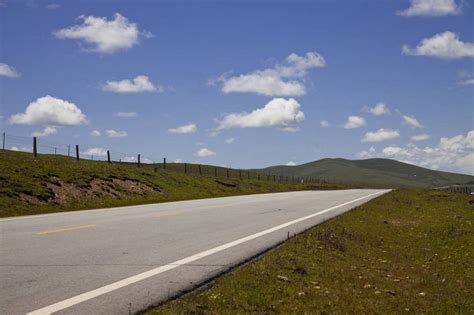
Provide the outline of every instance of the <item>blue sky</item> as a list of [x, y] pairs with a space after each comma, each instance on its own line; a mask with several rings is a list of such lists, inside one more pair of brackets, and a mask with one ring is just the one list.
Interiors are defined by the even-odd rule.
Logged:
[[[474, 174], [473, 88], [474, 76], [473, 10], [471, 1], [440, 0], [374, 1], [231, 1], [220, 2], [124, 1], [2, 1], [1, 8], [0, 105], [1, 129], [9, 134], [26, 136], [41, 135], [40, 143], [58, 143], [79, 144], [84, 151], [99, 156], [108, 148], [113, 152], [124, 152], [124, 158], [138, 152], [154, 161], [166, 156], [171, 161], [176, 160], [248, 168], [290, 163], [298, 164], [326, 157], [362, 158], [388, 157], [432, 168]], [[21, 150], [29, 147], [6, 143], [7, 147]]]

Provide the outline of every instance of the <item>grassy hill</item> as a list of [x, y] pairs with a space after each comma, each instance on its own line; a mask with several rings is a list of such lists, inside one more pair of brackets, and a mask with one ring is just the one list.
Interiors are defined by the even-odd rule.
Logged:
[[324, 159], [296, 166], [274, 166], [259, 170], [258, 171], [268, 174], [285, 176], [308, 177], [316, 177], [324, 181], [375, 187], [411, 187], [416, 188], [439, 187], [457, 184], [474, 184], [474, 176], [432, 170], [393, 160], [387, 159], [350, 160], [337, 158], [339, 159]]
[[36, 158], [30, 153], [0, 150], [0, 217], [35, 214], [72, 210], [122, 206], [170, 201], [249, 194], [314, 189], [337, 189], [341, 186], [320, 184], [306, 184], [265, 180], [268, 178], [254, 173], [205, 165], [170, 163], [164, 170], [162, 165], [143, 165], [139, 168], [135, 163], [108, 163], [104, 161], [78, 160], [60, 155], [40, 155]]

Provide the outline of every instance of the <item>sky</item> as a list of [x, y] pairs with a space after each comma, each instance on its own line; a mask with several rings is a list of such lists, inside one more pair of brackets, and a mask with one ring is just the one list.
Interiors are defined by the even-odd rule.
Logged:
[[390, 158], [434, 169], [474, 174], [474, 65], [473, 2], [465, 0], [237, 1], [24, 1], [0, 0], [0, 131], [7, 134], [6, 149], [31, 151], [30, 143], [21, 143], [19, 136], [28, 137], [37, 136], [39, 144], [79, 144], [83, 154], [103, 158], [108, 148], [114, 157], [132, 161], [138, 152], [148, 161], [182, 161], [242, 168], [256, 168], [280, 164], [296, 165], [327, 157], [358, 159], [377, 157]]

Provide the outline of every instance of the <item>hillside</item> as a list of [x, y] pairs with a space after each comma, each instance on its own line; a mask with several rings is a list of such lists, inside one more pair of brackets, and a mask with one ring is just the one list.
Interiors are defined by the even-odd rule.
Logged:
[[287, 176], [308, 177], [316, 177], [324, 181], [345, 183], [346, 184], [356, 184], [365, 186], [382, 187], [414, 187], [412, 188], [439, 187], [457, 184], [474, 184], [474, 176], [432, 170], [393, 160], [387, 159], [350, 160], [344, 159], [323, 159], [320, 160], [296, 166], [275, 166], [257, 170], [267, 174]]
[[[334, 185], [293, 183], [289, 182], [269, 181], [255, 173], [245, 172], [239, 170], [192, 164], [168, 164], [165, 170], [162, 165], [143, 165], [139, 168], [135, 163], [108, 163], [104, 161], [78, 160], [60, 155], [40, 155], [36, 158], [30, 153], [0, 150], [0, 217], [35, 214], [63, 211], [133, 205], [140, 204], [192, 199], [218, 197], [247, 194], [313, 189], [336, 189], [341, 187]], [[187, 173], [183, 173], [185, 168]]]

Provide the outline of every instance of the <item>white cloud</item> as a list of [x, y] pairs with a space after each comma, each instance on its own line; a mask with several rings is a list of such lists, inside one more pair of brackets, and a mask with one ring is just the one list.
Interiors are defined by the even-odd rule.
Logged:
[[428, 140], [430, 137], [430, 135], [426, 134], [418, 134], [420, 135], [416, 135], [411, 137], [411, 141], [421, 141]]
[[61, 6], [61, 5], [56, 3], [52, 3], [47, 5], [46, 4], [46, 8], [49, 10], [55, 10], [60, 8]]
[[190, 124], [189, 124], [181, 126], [174, 128], [168, 129], [168, 132], [172, 133], [181, 134], [191, 134], [196, 132], [197, 131], [197, 127], [196, 124], [192, 123]]
[[294, 161], [290, 161], [286, 163], [286, 166], [296, 166], [296, 163]]
[[322, 128], [326, 128], [330, 126], [330, 123], [326, 120], [321, 120], [320, 123], [320, 127]]
[[50, 126], [74, 126], [87, 123], [86, 117], [78, 107], [74, 104], [64, 100], [47, 95], [47, 96], [39, 98], [35, 101], [30, 103], [27, 107], [24, 113], [19, 113], [11, 116], [9, 122], [13, 124], [39, 125]]
[[35, 137], [45, 137], [47, 136], [56, 134], [58, 130], [57, 129], [56, 127], [51, 126], [47, 126], [42, 130], [44, 131], [36, 131], [32, 133], [32, 136]]
[[218, 130], [234, 128], [276, 127], [283, 129], [294, 126], [294, 125], [303, 121], [305, 117], [303, 112], [298, 109], [300, 109], [300, 105], [295, 99], [291, 98], [287, 100], [282, 98], [274, 98], [263, 107], [255, 110], [250, 113], [245, 112], [239, 113], [232, 113], [225, 116], [218, 122]]
[[156, 86], [150, 81], [148, 76], [142, 75], [138, 75], [132, 80], [108, 81], [102, 86], [102, 90], [105, 91], [119, 93], [130, 93], [151, 92], [162, 92], [164, 88], [160, 86]]
[[362, 127], [366, 125], [366, 122], [364, 118], [359, 116], [349, 116], [346, 123], [344, 124], [344, 128], [346, 129], [350, 129]]
[[206, 148], [202, 148], [196, 152], [196, 155], [200, 157], [204, 157], [215, 156], [216, 154], [217, 153], [213, 151]]
[[409, 126], [413, 128], [423, 128], [423, 127], [418, 121], [415, 117], [412, 116], [402, 115], [403, 122]]
[[123, 131], [118, 131], [111, 129], [110, 130], [106, 130], [105, 132], [108, 137], [115, 138], [122, 137], [126, 137], [128, 136], [127, 132]]
[[458, 35], [449, 31], [437, 34], [432, 37], [423, 39], [415, 48], [411, 48], [406, 45], [402, 46], [402, 52], [407, 55], [424, 56], [434, 57], [444, 59], [459, 59], [467, 57], [474, 57], [474, 43], [460, 41]]
[[107, 149], [103, 148], [95, 147], [97, 148], [90, 148], [83, 152], [81, 153], [85, 155], [102, 156], [106, 156], [107, 154]]
[[457, 15], [461, 13], [461, 7], [456, 4], [455, 0], [410, 0], [410, 7], [402, 11], [398, 11], [397, 14], [403, 16], [407, 17], [420, 16], [428, 16], [435, 17], [451, 15]]
[[214, 85], [216, 81], [223, 82], [222, 91], [225, 93], [237, 92], [246, 93], [250, 92], [268, 96], [300, 96], [306, 93], [303, 80], [307, 75], [309, 69], [320, 67], [324, 67], [326, 63], [323, 57], [316, 52], [308, 52], [304, 57], [293, 53], [286, 57], [286, 65], [276, 65], [275, 67], [256, 71], [250, 73], [237, 76], [229, 77], [225, 74], [221, 76], [216, 80], [209, 80], [208, 85]]
[[382, 128], [378, 130], [373, 132], [367, 132], [362, 140], [362, 142], [379, 142], [396, 138], [400, 137], [399, 131], [398, 130], [384, 129]]
[[463, 85], [465, 86], [470, 85], [474, 85], [474, 78], [469, 78], [471, 79], [466, 79], [458, 82], [459, 85]]
[[372, 107], [365, 106], [363, 109], [363, 110], [376, 116], [378, 116], [390, 114], [390, 111], [385, 103], [381, 102], [378, 103]]
[[407, 162], [413, 164], [433, 169], [440, 169], [466, 173], [474, 176], [474, 130], [470, 130], [466, 135], [458, 135], [450, 138], [446, 137], [441, 138], [437, 146], [420, 148], [414, 144], [409, 144], [405, 147], [390, 146], [383, 149], [383, 156]]
[[13, 151], [32, 152], [32, 150], [33, 152], [32, 147], [21, 147], [13, 146], [9, 149]]
[[0, 76], [4, 76], [10, 78], [16, 78], [20, 77], [20, 73], [14, 68], [4, 63], [0, 63]]
[[178, 158], [174, 160], [174, 163], [181, 163], [184, 161], [182, 159]]
[[79, 16], [79, 19], [82, 20], [82, 24], [73, 26], [56, 31], [52, 34], [61, 39], [76, 39], [85, 42], [90, 47], [85, 49], [88, 51], [110, 54], [123, 50], [129, 49], [138, 43], [140, 35], [146, 38], [153, 36], [148, 32], [140, 32], [137, 25], [131, 22], [125, 17], [115, 12], [113, 19], [109, 20], [105, 17], [85, 16]]
[[225, 140], [224, 143], [228, 144], [232, 144], [235, 140], [234, 138], [229, 138]]
[[[138, 161], [138, 157], [136, 156], [125, 156], [122, 160], [122, 162], [137, 163]], [[153, 162], [152, 160], [141, 156], [140, 159], [140, 163], [152, 164]]]
[[125, 118], [129, 118], [136, 117], [139, 115], [135, 112], [117, 112], [116, 115], [118, 117]]
[[96, 137], [101, 136], [101, 132], [98, 130], [94, 130], [92, 131], [91, 131], [90, 135]]

